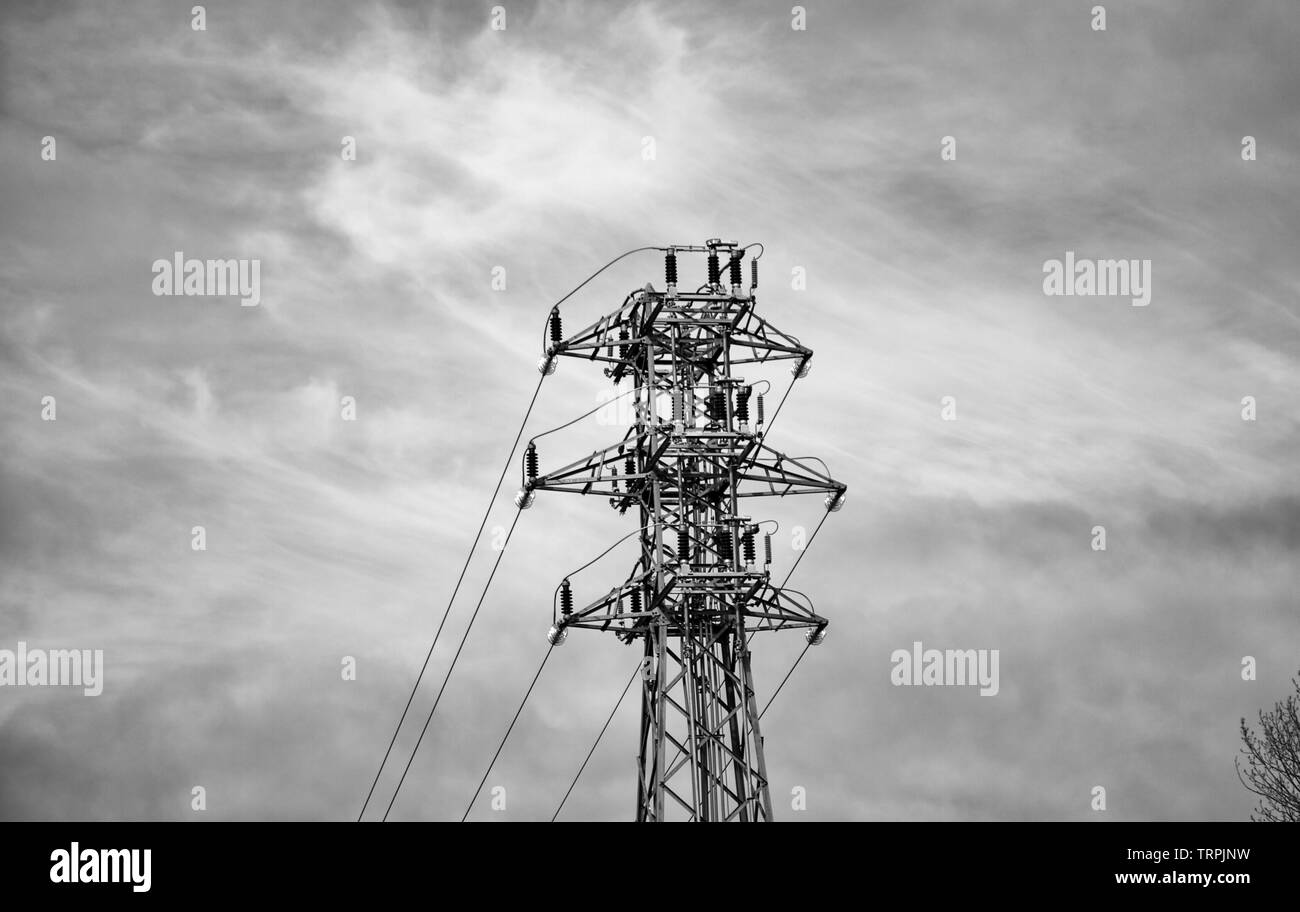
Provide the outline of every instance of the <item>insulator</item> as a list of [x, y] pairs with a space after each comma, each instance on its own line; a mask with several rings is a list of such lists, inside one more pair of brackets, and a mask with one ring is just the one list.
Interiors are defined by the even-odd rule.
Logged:
[[710, 414], [717, 420], [721, 421], [725, 420], [727, 415], [727, 405], [728, 395], [725, 389], [716, 389], [710, 394], [709, 403]]
[[641, 590], [638, 588], [632, 590], [630, 600], [632, 613], [640, 613], [642, 610], [642, 603]]
[[545, 356], [538, 360], [537, 367], [538, 371], [544, 376], [549, 376], [555, 373], [556, 367], [556, 358]]
[[837, 512], [842, 509], [846, 498], [846, 490], [839, 490], [841, 491], [829, 493], [824, 500], [824, 505], [829, 512]]
[[535, 498], [535, 491], [526, 488], [518, 491], [514, 499], [514, 503], [518, 509], [525, 510], [529, 508], [533, 505]]
[[732, 532], [728, 529], [724, 528], [716, 532], [715, 539], [715, 543], [721, 560], [730, 563], [734, 557]]
[[529, 482], [533, 482], [537, 479], [539, 472], [539, 462], [535, 444], [530, 442], [526, 448], [525, 459], [525, 467], [526, 477]]
[[685, 419], [686, 407], [686, 393], [680, 388], [675, 388], [672, 395], [672, 416], [674, 422], [683, 422]]
[[764, 533], [764, 561], [765, 565], [770, 565], [772, 562], [772, 538], [771, 533]]
[[792, 368], [791, 372], [795, 379], [800, 379], [806, 377], [810, 371], [810, 358], [806, 357]]
[[684, 528], [680, 528], [677, 533], [678, 544], [677, 548], [678, 556], [681, 561], [688, 561], [690, 556], [690, 540], [689, 531]]
[[619, 330], [619, 337], [620, 342], [619, 349], [619, 356], [621, 360], [625, 361], [629, 359], [631, 347], [627, 342], [629, 335], [625, 327]]
[[810, 645], [815, 646], [822, 644], [826, 637], [825, 626], [819, 626], [808, 631], [805, 636], [806, 640]]
[[758, 288], [758, 260], [756, 256], [755, 258], [751, 259], [751, 290]]
[[736, 400], [736, 419], [742, 424], [747, 424], [749, 420], [749, 400], [752, 393], [752, 387], [744, 387], [738, 393]]
[[665, 270], [666, 284], [669, 286], [676, 286], [677, 282], [677, 259], [675, 251], [670, 251], [666, 254], [665, 261]]
[[720, 281], [720, 268], [718, 255], [716, 250], [709, 253], [708, 260], [708, 276], [710, 285], [717, 285]]
[[624, 474], [630, 476], [636, 474], [635, 457], [630, 454], [625, 458], [624, 469]]
[[572, 614], [573, 610], [573, 596], [569, 580], [567, 578], [562, 581], [560, 592], [560, 599], [561, 613], [566, 618]]
[[738, 288], [742, 283], [742, 278], [741, 255], [739, 251], [731, 257], [729, 264], [730, 270], [730, 284]]
[[758, 394], [756, 404], [756, 414], [757, 416], [756, 425], [764, 425], [764, 398], [763, 394]]
[[548, 642], [553, 646], [560, 646], [566, 641], [568, 634], [568, 629], [557, 625], [552, 625], [548, 632], [547, 637]]
[[562, 328], [562, 320], [558, 308], [551, 311], [549, 323], [550, 337], [552, 344], [557, 344], [561, 342], [563, 337]]
[[756, 559], [756, 551], [753, 531], [747, 530], [742, 537], [742, 549], [744, 562], [748, 565], [752, 565]]

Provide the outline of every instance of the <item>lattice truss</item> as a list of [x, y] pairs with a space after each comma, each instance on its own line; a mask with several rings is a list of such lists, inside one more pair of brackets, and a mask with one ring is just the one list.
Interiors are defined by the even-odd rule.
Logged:
[[[637, 820], [765, 821], [772, 813], [750, 665], [749, 638], [758, 631], [805, 628], [810, 643], [820, 643], [827, 624], [803, 595], [784, 591], [770, 579], [771, 538], [747, 512], [747, 498], [822, 493], [827, 509], [840, 509], [847, 488], [807, 460], [791, 458], [765, 444], [763, 395], [734, 372], [746, 366], [789, 360], [796, 379], [807, 373], [812, 351], [756, 314], [757, 262], [751, 259], [751, 287], [742, 288], [743, 247], [712, 240], [704, 246], [667, 248], [665, 291], [648, 286], [629, 294], [618, 309], [565, 339], [557, 310], [551, 314], [549, 346], [539, 368], [549, 374], [560, 357], [600, 362], [615, 384], [630, 379], [635, 420], [621, 440], [562, 467], [542, 472], [535, 439], [526, 448], [519, 505], [530, 506], [537, 490], [604, 496], [620, 514], [635, 510], [640, 522], [640, 553], [627, 578], [587, 605], [575, 606], [568, 579], [562, 581], [550, 641], [561, 644], [572, 627], [612, 632], [626, 642], [641, 641], [643, 653]], [[693, 293], [677, 290], [677, 254], [688, 252], [707, 254], [709, 281]], [[731, 281], [723, 284], [722, 256]]]

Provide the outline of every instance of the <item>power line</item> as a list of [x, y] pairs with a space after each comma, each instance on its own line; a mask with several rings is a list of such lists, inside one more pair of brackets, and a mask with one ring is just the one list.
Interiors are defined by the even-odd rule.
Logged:
[[763, 439], [766, 440], [770, 435], [772, 426], [780, 413], [781, 409], [793, 388], [796, 379], [792, 379], [776, 408], [773, 413], [771, 419], [767, 421], [766, 425], [763, 430]]
[[653, 250], [663, 250], [664, 248], [652, 246], [645, 246], [629, 250], [611, 260], [599, 269], [553, 304], [551, 310], [552, 314], [562, 304], [611, 266], [630, 255], [641, 252]]
[[480, 596], [477, 604], [446, 674], [433, 705], [430, 710], [422, 729], [383, 817], [386, 821], [430, 724], [452, 673], [462, 652], [511, 537], [519, 519], [520, 511], [517, 511]]
[[452, 593], [406, 704], [358, 817], [358, 823], [363, 817], [384, 769], [433, 655], [435, 648], [465, 576], [503, 481], [513, 461], [514, 454], [535, 403], [545, 376], [543, 375], [538, 382], [512, 445], [510, 452], [491, 496]]
[[811, 647], [811, 642], [808, 642], [797, 658], [759, 714], [760, 721], [763, 716], [792, 674], [804, 656]]
[[535, 686], [554, 648], [553, 644], [547, 650], [523, 698], [500, 743], [462, 817], [461, 822], [466, 820], [506, 742], [521, 714], [525, 705]]
[[585, 770], [589, 762], [631, 686], [642, 669], [642, 665], [638, 664], [615, 704], [581, 766], [569, 786], [559, 805], [551, 818], [551, 823], [555, 821], [582, 774]]
[[[541, 372], [541, 376], [535, 389], [502, 471], [492, 495], [489, 499], [488, 505], [463, 566], [446, 609], [435, 634], [402, 714], [369, 790], [361, 811], [358, 817], [358, 823], [362, 819], [391, 753], [406, 717], [413, 702], [414, 697], [418, 690], [433, 654], [437, 643], [457, 594], [462, 583], [475, 550], [504, 478], [508, 471], [524, 429], [535, 405], [542, 383], [549, 372], [543, 368], [550, 359], [544, 359]], [[663, 248], [644, 246], [627, 251], [611, 260], [566, 294], [552, 305], [552, 311], [566, 301], [607, 269], [624, 258], [635, 253], [651, 250], [659, 250]], [[501, 556], [499, 553], [496, 564], [499, 564]], [[409, 769], [411, 761], [409, 759], [406, 769]], [[545, 326], [550, 324], [549, 316]], [[392, 806], [392, 801], [389, 802], [389, 811]], [[392, 799], [396, 799], [396, 790]], [[445, 678], [443, 686], [445, 688], [446, 680]], [[511, 531], [515, 528], [512, 523]], [[481, 607], [482, 595], [479, 602]], [[424, 735], [422, 729], [421, 740]], [[415, 756], [413, 751], [411, 760]], [[516, 523], [519, 518], [516, 514]], [[495, 564], [492, 572], [495, 573]], [[384, 819], [388, 816], [386, 811]], [[502, 553], [505, 549], [503, 544]], [[484, 595], [487, 591], [485, 586]], [[406, 775], [404, 770], [403, 779]], [[463, 648], [464, 639], [461, 644]], [[418, 750], [419, 741], [416, 746]], [[399, 781], [398, 790], [401, 784]], [[426, 730], [428, 724], [426, 720]], [[508, 543], [509, 535], [506, 540]]]
[[830, 514], [828, 510], [821, 519], [791, 567], [784, 580], [779, 588], [784, 589], [789, 580], [797, 568], [800, 562], [811, 546], [822, 526]]
[[[525, 703], [526, 703], [554, 647], [553, 643], [544, 656], [542, 663], [527, 690], [518, 710], [506, 730], [494, 756], [488, 766], [481, 781], [462, 819], [462, 823], [466, 819], [484, 784], [490, 772], [498, 758], [521, 713]], [[567, 577], [571, 577], [585, 570], [610, 553], [620, 544], [632, 536], [640, 534], [643, 530], [639, 529], [632, 531], [615, 542], [594, 558], [570, 573]], [[569, 791], [574, 787], [571, 783]], [[625, 686], [624, 693], [627, 691], [627, 686]], [[581, 776], [581, 769], [578, 775]], [[574, 781], [576, 784], [577, 776]], [[564, 802], [562, 800], [561, 808]], [[630, 680], [628, 686], [630, 686]]]

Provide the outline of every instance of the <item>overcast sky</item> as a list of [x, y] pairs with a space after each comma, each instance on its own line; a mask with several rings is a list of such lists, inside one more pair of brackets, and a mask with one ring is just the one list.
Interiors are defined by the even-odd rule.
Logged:
[[[0, 27], [0, 645], [104, 649], [105, 692], [7, 687], [0, 692], [0, 819], [193, 818], [191, 788], [206, 788], [209, 819], [356, 817], [535, 384], [542, 322], [552, 302], [624, 249], [722, 237], [765, 244], [759, 311], [816, 351], [812, 372], [792, 392], [769, 443], [794, 455], [818, 454], [851, 491], [791, 580], [832, 621], [826, 644], [809, 652], [763, 721], [777, 819], [1244, 819], [1252, 803], [1233, 772], [1238, 720], [1283, 697], [1300, 664], [1299, 275], [1300, 13], [1291, 2], [1113, 3], [1099, 32], [1086, 3], [807, 3], [806, 31], [791, 29], [790, 3], [506, 3], [506, 29], [490, 29], [491, 4], [209, 3], [199, 32], [185, 3], [5, 5]], [[634, 525], [599, 501], [551, 494], [523, 515], [392, 818], [458, 820], [544, 651], [554, 585]], [[488, 784], [507, 788], [505, 812], [480, 799], [475, 819], [548, 820], [638, 659], [612, 637], [578, 630], [551, 660]], [[565, 819], [633, 816], [637, 701], [628, 699], [565, 808]], [[152, 262], [175, 252], [261, 260], [261, 301], [152, 295]], [[1000, 649], [1000, 692], [890, 685], [890, 654], [919, 640], [928, 647]], [[1066, 254], [1152, 261], [1152, 301], [1044, 295], [1043, 263]], [[494, 558], [489, 533], [513, 518], [507, 480], [414, 711], [422, 721]], [[631, 256], [564, 306], [571, 328], [615, 308], [627, 290], [663, 280], [660, 259]], [[568, 361], [543, 386], [530, 434], [594, 407], [600, 372]], [[792, 632], [755, 640], [758, 698], [763, 702], [805, 644]], [[788, 532], [821, 518], [819, 498], [781, 504], [776, 570], [795, 557]], [[635, 550], [621, 550], [577, 579], [589, 599], [625, 576]], [[583, 438], [549, 438], [542, 462], [555, 466], [622, 432], [606, 426]], [[1243, 656], [1258, 660], [1258, 681], [1241, 681]], [[341, 397], [355, 396], [357, 421], [341, 420]], [[356, 657], [358, 680], [342, 681], [342, 657]], [[807, 789], [807, 811], [790, 810], [793, 787]], [[942, 397], [955, 397], [957, 421], [940, 419]], [[206, 527], [207, 551], [191, 550], [194, 525]], [[1257, 421], [1242, 420], [1242, 397], [1256, 397]], [[1093, 551], [1093, 526], [1106, 526], [1107, 551]], [[56, 397], [57, 421], [41, 420], [44, 396]], [[1093, 787], [1107, 788], [1106, 812], [1091, 809]], [[940, 159], [942, 137], [956, 138], [956, 160]]]

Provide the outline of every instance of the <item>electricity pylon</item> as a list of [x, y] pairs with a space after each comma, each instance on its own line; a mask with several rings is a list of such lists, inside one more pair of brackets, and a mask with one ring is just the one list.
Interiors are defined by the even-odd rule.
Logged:
[[[774, 450], [765, 443], [763, 395], [733, 372], [742, 366], [789, 360], [796, 380], [807, 373], [812, 351], [756, 315], [757, 260], [751, 259], [751, 287], [742, 288], [743, 247], [713, 239], [704, 245], [666, 248], [666, 288], [661, 293], [649, 285], [628, 295], [619, 309], [565, 339], [557, 308], [549, 319], [550, 341], [538, 369], [549, 375], [560, 356], [601, 362], [614, 384], [629, 378], [636, 417], [622, 440], [575, 462], [542, 474], [535, 439], [526, 448], [518, 507], [528, 508], [539, 490], [604, 496], [621, 514], [635, 508], [641, 523], [639, 557], [625, 581], [583, 607], [575, 609], [571, 581], [563, 579], [549, 640], [559, 646], [573, 627], [601, 630], [642, 645], [642, 691], [636, 820], [769, 821], [772, 811], [750, 663], [749, 637], [757, 631], [805, 628], [809, 644], [821, 643], [827, 623], [803, 597], [783, 590], [770, 579], [771, 532], [762, 534], [763, 560], [757, 560], [759, 524], [742, 509], [742, 498], [820, 493], [828, 510], [841, 508], [847, 487], [805, 462]], [[677, 254], [706, 253], [709, 281], [694, 292], [677, 288]], [[729, 280], [724, 286], [720, 256], [725, 256]]]

